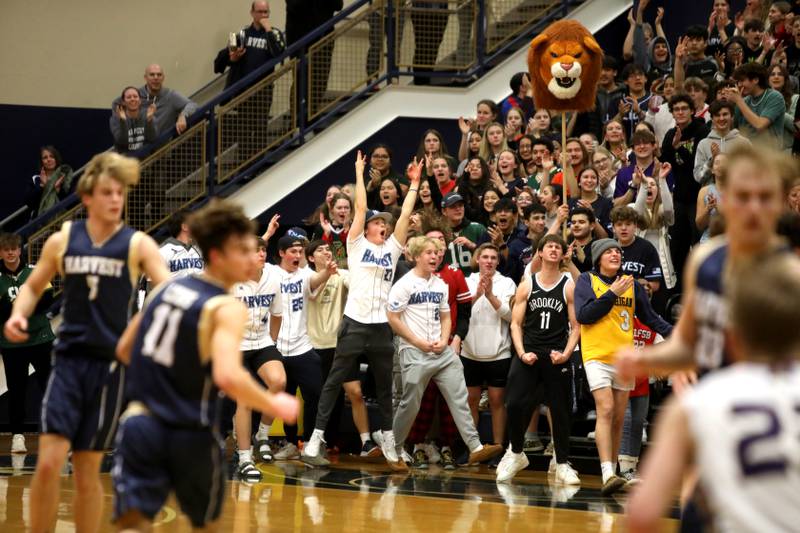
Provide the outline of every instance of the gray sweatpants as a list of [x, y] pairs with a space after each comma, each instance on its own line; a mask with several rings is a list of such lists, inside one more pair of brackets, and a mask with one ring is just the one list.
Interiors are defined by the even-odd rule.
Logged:
[[470, 451], [475, 450], [480, 444], [479, 435], [475, 427], [468, 405], [467, 394], [462, 363], [449, 346], [440, 355], [426, 354], [413, 347], [405, 347], [400, 350], [399, 357], [403, 386], [401, 400], [394, 417], [393, 430], [398, 447], [403, 445], [418, 413], [423, 395], [430, 380], [435, 382], [446, 401], [451, 414], [462, 438]]

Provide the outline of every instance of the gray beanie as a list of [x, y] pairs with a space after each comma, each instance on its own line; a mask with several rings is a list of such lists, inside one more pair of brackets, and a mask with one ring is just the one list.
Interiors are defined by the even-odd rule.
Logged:
[[604, 252], [610, 249], [615, 248], [622, 250], [619, 242], [613, 239], [609, 238], [602, 239], [596, 240], [591, 244], [591, 252], [592, 256], [593, 266], [595, 266]]

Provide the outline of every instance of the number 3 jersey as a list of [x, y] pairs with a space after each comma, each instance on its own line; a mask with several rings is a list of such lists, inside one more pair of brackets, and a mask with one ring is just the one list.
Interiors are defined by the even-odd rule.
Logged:
[[69, 354], [103, 358], [114, 360], [116, 343], [127, 325], [136, 294], [135, 289], [139, 275], [137, 254], [142, 233], [122, 224], [114, 233], [101, 243], [94, 243], [88, 234], [85, 220], [66, 222], [62, 227], [64, 245], [59, 262], [63, 279], [63, 289], [62, 322], [59, 328], [55, 351], [58, 355]]
[[129, 379], [127, 392], [130, 400], [144, 405], [152, 415], [171, 426], [187, 428], [207, 428], [216, 427], [218, 392], [211, 375], [211, 339], [213, 314], [220, 306], [233, 300], [224, 287], [205, 277], [194, 274], [166, 282], [153, 292], [146, 303], [134, 344], [128, 373]]
[[695, 463], [699, 468], [701, 483], [712, 505], [718, 531], [797, 531], [800, 523], [800, 366], [794, 364], [787, 368], [775, 370], [764, 364], [745, 362], [710, 373], [681, 399], [695, 450]]

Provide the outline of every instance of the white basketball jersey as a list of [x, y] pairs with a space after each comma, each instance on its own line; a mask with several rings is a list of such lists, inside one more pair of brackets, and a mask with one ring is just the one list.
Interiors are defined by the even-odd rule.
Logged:
[[277, 265], [274, 270], [280, 275], [280, 287], [283, 301], [282, 322], [277, 343], [277, 348], [284, 357], [300, 355], [313, 349], [307, 329], [307, 305], [312, 293], [310, 282], [315, 273], [308, 269], [302, 268], [292, 273], [286, 271]]
[[270, 336], [269, 325], [271, 316], [280, 316], [283, 311], [283, 300], [280, 287], [281, 275], [279, 267], [269, 264], [265, 264], [259, 282], [249, 280], [245, 282], [236, 284], [233, 289], [234, 296], [242, 301], [248, 309], [249, 319], [245, 327], [243, 338], [240, 344], [240, 349], [245, 351], [261, 349], [275, 344]]
[[365, 324], [378, 323], [386, 323], [388, 319], [386, 313], [388, 295], [391, 288], [395, 269], [403, 248], [392, 234], [383, 245], [376, 245], [368, 241], [363, 234], [352, 241], [347, 241], [348, 257], [348, 269], [350, 273], [350, 284], [348, 296], [345, 306], [344, 313], [347, 317]]
[[747, 362], [734, 365], [707, 375], [682, 401], [695, 446], [702, 487], [709, 497], [718, 531], [800, 531], [800, 368], [796, 365], [785, 371], [772, 371], [767, 365]]
[[187, 245], [173, 238], [168, 238], [160, 245], [159, 252], [170, 272], [170, 278], [182, 277], [194, 273], [202, 272], [204, 265], [202, 255], [198, 247], [193, 244]]

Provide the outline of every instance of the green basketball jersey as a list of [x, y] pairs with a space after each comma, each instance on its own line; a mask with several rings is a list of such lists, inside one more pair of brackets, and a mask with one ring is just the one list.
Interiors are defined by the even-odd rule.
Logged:
[[[451, 242], [448, 247], [448, 256], [446, 260], [449, 264], [458, 266], [465, 276], [465, 277], [472, 273], [471, 260], [473, 251], [465, 246]], [[471, 222], [458, 231], [454, 231], [453, 236], [455, 238], [461, 236], [465, 237], [473, 243], [477, 245], [479, 238], [488, 231], [483, 225], [475, 222]]]
[[[35, 312], [28, 320], [28, 327], [29, 339], [22, 343], [12, 343], [5, 339], [1, 330], [0, 332], [0, 348], [11, 348], [37, 345], [53, 341], [55, 337], [48, 318], [44, 312]], [[0, 301], [3, 308], [10, 309], [17, 297], [22, 286], [34, 268], [28, 265], [15, 274], [10, 274], [6, 271], [0, 272]], [[48, 287], [47, 291], [52, 291], [52, 287]]]

